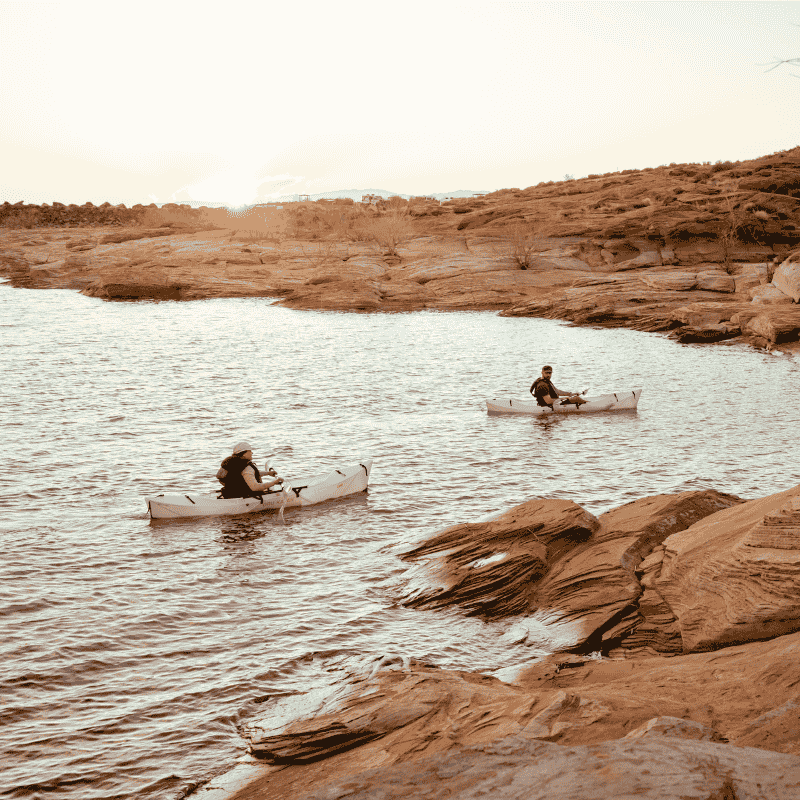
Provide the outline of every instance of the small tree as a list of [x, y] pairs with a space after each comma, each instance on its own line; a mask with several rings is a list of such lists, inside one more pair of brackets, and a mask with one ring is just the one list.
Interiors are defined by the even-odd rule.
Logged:
[[719, 237], [723, 251], [723, 265], [726, 272], [732, 274], [732, 251], [734, 246], [740, 239], [740, 230], [743, 220], [743, 212], [729, 195], [723, 199], [724, 226]]
[[535, 254], [542, 249], [542, 239], [545, 235], [543, 224], [534, 222], [516, 223], [506, 236], [507, 250], [512, 258], [523, 271], [533, 265]]
[[386, 250], [386, 255], [397, 256], [397, 247], [414, 235], [414, 225], [406, 209], [395, 209], [371, 220], [367, 227], [371, 239], [375, 241], [378, 245]]

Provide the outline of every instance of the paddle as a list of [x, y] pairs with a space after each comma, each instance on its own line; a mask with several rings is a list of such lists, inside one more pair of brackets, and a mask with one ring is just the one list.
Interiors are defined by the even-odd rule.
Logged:
[[[278, 515], [284, 525], [285, 525], [284, 510], [290, 496], [283, 484], [281, 484], [280, 490], [283, 496], [283, 500], [281, 506], [280, 506]], [[277, 477], [277, 472], [270, 466], [269, 459], [265, 463], [265, 473], [274, 477]], [[272, 453], [268, 458], [268, 459], [274, 456]]]

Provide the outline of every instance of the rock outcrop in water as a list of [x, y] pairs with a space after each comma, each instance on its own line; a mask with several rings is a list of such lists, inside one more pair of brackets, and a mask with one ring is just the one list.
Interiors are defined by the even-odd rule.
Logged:
[[[739, 336], [768, 349], [800, 338], [800, 148], [745, 162], [665, 166], [542, 184], [522, 190], [509, 189], [443, 204], [419, 203], [408, 206], [407, 229], [397, 246], [382, 246], [344, 221], [348, 208], [322, 203], [293, 205], [294, 233], [284, 226], [268, 240], [266, 231], [232, 230], [248, 223], [229, 219], [223, 231], [215, 211], [171, 204], [163, 209], [102, 205], [0, 206], [0, 273], [18, 286], [73, 289], [108, 300], [267, 296], [291, 308], [367, 311], [494, 309], [506, 315], [549, 317], [579, 324], [627, 327], [648, 331], [669, 331], [682, 342], [716, 342]], [[171, 218], [166, 229], [155, 226], [159, 214]], [[378, 213], [372, 208], [355, 212], [357, 219]]]
[[407, 603], [429, 607], [449, 606], [492, 618], [511, 613], [520, 618], [508, 635], [519, 640], [535, 636], [536, 626], [526, 626], [526, 615], [546, 612], [551, 623], [558, 618], [565, 631], [565, 651], [493, 677], [439, 669], [403, 658], [383, 658], [359, 679], [315, 697], [279, 699], [245, 729], [252, 753], [259, 758], [234, 779], [216, 778], [198, 796], [242, 800], [268, 797], [334, 799], [407, 797], [594, 798], [633, 796], [665, 800], [800, 798], [800, 708], [796, 688], [800, 678], [800, 487], [750, 502], [708, 490], [645, 498], [597, 517], [566, 501], [532, 500], [486, 523], [452, 526], [405, 554], [419, 574], [409, 574]]

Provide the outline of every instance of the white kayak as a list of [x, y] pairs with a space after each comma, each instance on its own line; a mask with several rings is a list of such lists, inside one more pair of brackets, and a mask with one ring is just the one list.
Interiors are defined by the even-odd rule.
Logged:
[[583, 414], [595, 412], [627, 410], [635, 410], [642, 390], [636, 389], [585, 398], [586, 402], [580, 405], [556, 403], [553, 408], [539, 406], [532, 397], [528, 399], [496, 398], [486, 400], [487, 409], [490, 414], [524, 414], [542, 416], [556, 414], [568, 414], [572, 413]]
[[356, 464], [347, 466], [323, 475], [287, 480], [283, 483], [283, 488], [265, 493], [262, 498], [251, 497], [226, 499], [218, 498], [217, 493], [195, 494], [161, 494], [145, 498], [152, 519], [169, 519], [189, 517], [244, 514], [276, 509], [311, 505], [361, 492], [367, 489], [372, 465], [372, 458]]

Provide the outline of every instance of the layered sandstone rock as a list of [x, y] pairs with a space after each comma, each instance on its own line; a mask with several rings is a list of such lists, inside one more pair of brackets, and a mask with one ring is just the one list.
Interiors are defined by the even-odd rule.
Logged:
[[767, 305], [788, 304], [792, 304], [792, 299], [778, 288], [773, 282], [768, 284], [758, 286], [750, 290], [749, 294], [753, 303]]
[[650, 732], [638, 739], [569, 748], [516, 736], [497, 741], [488, 746], [458, 748], [444, 755], [430, 756], [412, 764], [372, 770], [334, 782], [303, 797], [309, 800], [386, 800], [402, 797], [412, 800], [443, 800], [455, 797], [465, 800], [490, 797], [494, 800], [604, 800], [627, 797], [657, 800], [710, 800], [714, 798], [743, 800], [792, 799], [800, 793], [800, 759], [750, 748], [733, 748], [703, 740], [682, 737], [680, 733], [662, 734]]
[[789, 297], [796, 303], [800, 303], [800, 252], [795, 252], [786, 259], [781, 264], [775, 271], [772, 282], [779, 290]]
[[[404, 603], [412, 607], [458, 607], [469, 613], [495, 618], [540, 612], [565, 625], [572, 649], [608, 649], [644, 620], [637, 603], [644, 589], [635, 574], [640, 561], [669, 536], [714, 513], [742, 502], [739, 498], [712, 491], [699, 491], [639, 500], [596, 518], [570, 501], [532, 500], [486, 523], [452, 526], [402, 556], [416, 565], [405, 580]], [[515, 640], [524, 641], [528, 636], [524, 621], [517, 624]]]
[[[429, 599], [477, 607], [477, 593], [502, 590], [487, 572], [475, 580], [473, 573], [494, 568], [498, 578], [516, 541], [518, 570], [531, 563], [534, 542], [553, 559], [536, 592], [553, 600], [548, 609], [591, 624], [599, 635], [587, 643], [604, 647], [619, 642], [613, 658], [556, 654], [526, 666], [498, 671], [502, 678], [437, 669], [402, 656], [381, 657], [348, 682], [304, 696], [276, 698], [244, 729], [250, 751], [263, 765], [251, 761], [244, 786], [224, 793], [224, 778], [199, 793], [200, 800], [317, 797], [539, 797], [794, 798], [800, 791], [797, 684], [800, 680], [800, 631], [800, 598], [800, 487], [747, 503], [712, 491], [642, 499], [592, 519], [565, 501], [535, 501], [477, 526], [453, 526], [414, 550], [435, 565], [440, 579]], [[501, 596], [503, 609], [514, 611], [513, 599]], [[515, 590], [528, 593], [525, 580]]]
[[554, 655], [519, 672], [511, 685], [491, 677], [431, 668], [407, 659], [383, 658], [361, 677], [322, 694], [272, 700], [263, 714], [243, 728], [252, 754], [258, 754], [263, 768], [251, 763], [246, 786], [219, 794], [225, 780], [214, 782], [197, 796], [251, 800], [267, 796], [291, 800], [304, 797], [464, 797], [474, 790], [493, 797], [651, 797], [658, 798], [715, 797], [794, 798], [800, 785], [800, 746], [796, 733], [796, 685], [800, 677], [800, 633], [717, 652], [629, 661]]
[[717, 514], [665, 540], [660, 570], [649, 579], [649, 584], [666, 602], [677, 619], [684, 649], [691, 651], [717, 648], [727, 644], [774, 637], [800, 629], [800, 487], [763, 500], [753, 501]]
[[451, 526], [402, 556], [418, 565], [407, 578], [404, 603], [412, 607], [446, 607], [455, 605], [469, 613], [495, 619], [528, 611], [533, 584], [546, 572], [548, 560], [588, 539], [599, 524], [594, 516], [570, 501], [554, 500], [531, 500], [487, 522]]
[[[0, 205], [0, 224], [20, 229], [6, 229], [0, 272], [15, 285], [37, 288], [75, 288], [103, 298], [176, 296], [182, 299], [248, 296], [274, 297], [289, 307], [363, 311], [497, 309], [510, 316], [541, 316], [583, 324], [671, 332], [680, 342], [710, 342], [741, 335], [755, 345], [770, 348], [799, 336], [780, 316], [752, 331], [734, 318], [744, 297], [771, 314], [800, 300], [796, 276], [800, 238], [800, 193], [789, 179], [772, 180], [800, 170], [800, 148], [751, 161], [710, 165], [676, 165], [498, 191], [479, 198], [414, 208], [414, 232], [390, 252], [375, 241], [350, 241], [364, 236], [366, 231], [345, 222], [344, 206], [331, 217], [328, 204], [299, 204], [285, 212], [293, 224], [269, 225], [261, 232], [232, 230], [239, 225], [261, 224], [264, 211], [256, 209], [246, 218], [170, 204], [164, 207], [64, 206]], [[185, 262], [171, 265], [164, 283], [156, 275], [146, 278], [105, 274], [126, 259], [132, 269], [142, 262], [120, 252], [133, 246], [152, 251], [158, 238]], [[677, 321], [675, 309], [724, 297], [731, 305], [727, 318], [698, 325]], [[384, 211], [351, 206], [357, 223], [378, 219]], [[228, 226], [219, 233], [198, 229], [213, 223]], [[191, 253], [186, 241], [191, 238], [198, 253]], [[87, 254], [85, 263], [71, 259]]]

